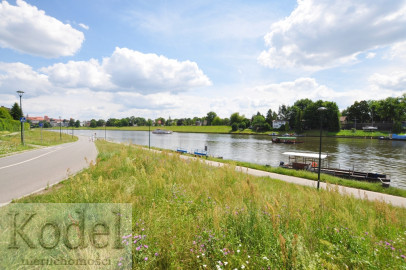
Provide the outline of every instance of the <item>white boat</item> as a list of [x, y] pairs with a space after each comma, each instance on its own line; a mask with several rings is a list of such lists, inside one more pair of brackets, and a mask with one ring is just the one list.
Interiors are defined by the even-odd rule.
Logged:
[[155, 134], [172, 134], [172, 131], [168, 130], [156, 129], [157, 130], [153, 130], [152, 133]]
[[371, 126], [368, 126], [361, 128], [366, 131], [370, 131], [377, 130], [379, 129], [376, 127]]

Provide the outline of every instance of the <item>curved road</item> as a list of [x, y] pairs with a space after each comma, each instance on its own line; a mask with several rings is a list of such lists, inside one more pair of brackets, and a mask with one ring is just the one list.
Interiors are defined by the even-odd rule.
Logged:
[[89, 166], [91, 161], [96, 162], [97, 152], [94, 142], [89, 141], [88, 137], [78, 136], [78, 141], [70, 143], [35, 150], [0, 158], [0, 206], [7, 204], [12, 200], [22, 197], [41, 190], [47, 187], [55, 184], [63, 180]]

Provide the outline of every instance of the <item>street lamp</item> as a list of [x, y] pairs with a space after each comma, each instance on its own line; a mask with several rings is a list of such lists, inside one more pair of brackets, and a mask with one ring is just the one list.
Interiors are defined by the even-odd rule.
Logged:
[[319, 154], [318, 172], [318, 176], [317, 189], [319, 189], [320, 185], [320, 180], [321, 162], [321, 158], [322, 140], [322, 127], [323, 111], [328, 110], [324, 107], [320, 107], [316, 110], [320, 112], [320, 137]]
[[62, 136], [61, 133], [62, 133], [61, 129], [62, 125], [61, 116], [59, 116], [60, 122], [60, 140], [62, 140]]
[[[21, 125], [21, 142], [23, 146], [24, 144], [24, 124], [23, 119], [20, 119]], [[17, 92], [20, 98], [20, 107], [22, 115], [22, 117], [24, 117], [22, 107], [22, 96], [24, 93], [24, 92], [20, 90], [18, 91]]]

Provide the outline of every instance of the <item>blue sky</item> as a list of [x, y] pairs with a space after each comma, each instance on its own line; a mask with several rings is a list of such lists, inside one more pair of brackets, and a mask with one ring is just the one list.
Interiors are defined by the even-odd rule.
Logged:
[[70, 117], [83, 120], [115, 117], [138, 116], [154, 118], [205, 116], [208, 111], [214, 111], [222, 117], [229, 117], [232, 112], [240, 112], [248, 117], [259, 111], [265, 114], [269, 108], [277, 111], [279, 104], [291, 105], [298, 99], [305, 98], [335, 101], [342, 110], [356, 101], [399, 96], [406, 92], [406, 1], [336, 1], [328, 0], [270, 1], [95, 1], [60, 0], [46, 1], [19, 1], [1, 1], [0, 8], [0, 104], [9, 107], [18, 100], [17, 90], [24, 90], [23, 111], [31, 116]]

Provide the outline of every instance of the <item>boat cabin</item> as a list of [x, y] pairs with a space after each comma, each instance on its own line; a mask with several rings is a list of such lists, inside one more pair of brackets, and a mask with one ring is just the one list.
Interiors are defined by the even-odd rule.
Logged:
[[[288, 165], [281, 161], [280, 164], [281, 167], [288, 168], [306, 170], [314, 170], [318, 168], [319, 157], [319, 153], [313, 153], [293, 152], [284, 152], [283, 155], [287, 155], [289, 159]], [[321, 167], [326, 167], [324, 163], [326, 158], [329, 157], [325, 154], [321, 154]]]

